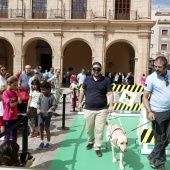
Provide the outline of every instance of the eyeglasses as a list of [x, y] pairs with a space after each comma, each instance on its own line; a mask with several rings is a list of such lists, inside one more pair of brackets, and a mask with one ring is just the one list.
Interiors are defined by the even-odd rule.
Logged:
[[5, 71], [7, 69], [1, 69], [1, 71]]
[[169, 84], [168, 78], [166, 77], [164, 78], [166, 85], [167, 87]]
[[102, 69], [98, 67], [94, 67], [93, 70], [95, 72], [100, 72], [101, 70]]

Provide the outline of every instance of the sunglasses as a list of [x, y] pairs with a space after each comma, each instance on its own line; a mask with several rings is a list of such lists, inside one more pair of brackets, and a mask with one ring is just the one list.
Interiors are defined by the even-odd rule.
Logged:
[[164, 78], [166, 85], [167, 87], [169, 84], [168, 78], [166, 77]]
[[94, 67], [93, 70], [95, 72], [100, 72], [101, 70], [102, 69], [98, 67]]

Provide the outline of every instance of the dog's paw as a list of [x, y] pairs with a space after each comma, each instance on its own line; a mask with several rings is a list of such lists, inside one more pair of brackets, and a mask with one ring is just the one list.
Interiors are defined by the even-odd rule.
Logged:
[[116, 158], [113, 158], [112, 162], [115, 163], [117, 162]]

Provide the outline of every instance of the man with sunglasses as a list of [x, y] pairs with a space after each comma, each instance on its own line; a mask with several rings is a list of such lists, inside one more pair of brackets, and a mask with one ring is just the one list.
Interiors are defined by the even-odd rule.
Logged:
[[[157, 57], [154, 63], [154, 67], [155, 71], [150, 75], [147, 78], [145, 82], [145, 88], [143, 96], [143, 102], [146, 109], [147, 114], [147, 118], [152, 121], [152, 125], [153, 133], [155, 140], [155, 145], [150, 155], [147, 157], [152, 168], [154, 168], [158, 170], [165, 170], [166, 155], [165, 150], [168, 145], [170, 141], [170, 83], [169, 85], [170, 79], [170, 70], [166, 70], [168, 63], [168, 62], [166, 58], [162, 56], [158, 56], [160, 57]], [[148, 100], [148, 99], [150, 95], [150, 100]]]
[[[87, 151], [88, 150], [92, 149], [94, 144], [94, 149], [97, 156], [102, 157], [102, 153], [100, 149], [100, 148], [102, 144], [103, 137], [106, 120], [108, 112], [113, 112], [113, 94], [112, 90], [111, 83], [108, 77], [106, 77], [102, 76], [101, 71], [101, 64], [98, 62], [94, 62], [92, 66], [93, 66], [93, 73], [91, 76], [87, 76], [83, 83], [81, 90], [80, 88], [79, 105], [79, 109], [81, 112], [82, 106], [82, 101], [85, 94], [85, 104], [84, 117], [86, 121], [86, 128], [88, 139], [88, 144], [86, 147]], [[107, 94], [109, 98], [109, 108], [107, 105]], [[94, 133], [95, 130], [95, 135]]]

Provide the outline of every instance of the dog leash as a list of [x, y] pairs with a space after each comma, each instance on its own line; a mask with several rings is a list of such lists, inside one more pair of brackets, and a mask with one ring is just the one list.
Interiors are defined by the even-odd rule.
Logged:
[[149, 123], [150, 122], [152, 121], [150, 119], [149, 121], [139, 126], [138, 127], [131, 130], [127, 132], [125, 132], [125, 134], [129, 133], [145, 125]]

